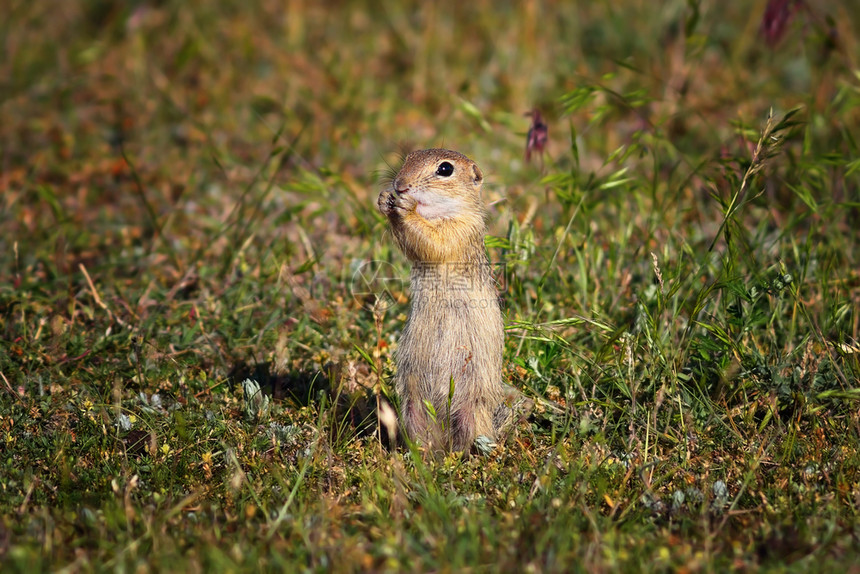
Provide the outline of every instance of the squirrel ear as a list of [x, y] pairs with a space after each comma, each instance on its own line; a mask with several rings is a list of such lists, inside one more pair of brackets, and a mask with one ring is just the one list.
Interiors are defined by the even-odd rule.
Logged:
[[483, 180], [483, 175], [481, 171], [477, 165], [473, 163], [473, 174], [474, 178], [473, 181], [476, 187], [480, 187]]

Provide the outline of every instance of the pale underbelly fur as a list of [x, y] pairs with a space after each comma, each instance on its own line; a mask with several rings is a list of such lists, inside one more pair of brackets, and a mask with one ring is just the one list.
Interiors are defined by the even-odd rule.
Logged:
[[429, 282], [413, 276], [412, 308], [397, 349], [396, 387], [401, 400], [401, 412], [406, 431], [413, 440], [439, 448], [467, 449], [479, 434], [495, 441], [494, 414], [503, 399], [504, 393], [501, 379], [503, 344], [503, 323], [497, 293], [489, 277], [471, 279], [478, 284], [466, 289], [450, 282]]

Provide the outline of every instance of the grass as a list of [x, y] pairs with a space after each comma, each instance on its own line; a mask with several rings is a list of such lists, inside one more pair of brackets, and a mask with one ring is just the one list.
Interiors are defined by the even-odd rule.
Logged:
[[[860, 279], [858, 275], [860, 82], [855, 12], [836, 2], [790, 4], [787, 25], [760, 0], [748, 6], [691, 2], [557, 4], [521, 3], [424, 4], [417, 10], [358, 0], [327, 9], [303, 1], [201, 4], [170, 2], [13, 2], [0, 28], [0, 190], [0, 561], [3, 571], [448, 571], [466, 569], [494, 571], [858, 571], [860, 497]], [[500, 271], [508, 329], [505, 379], [528, 395], [564, 406], [523, 420], [493, 455], [429, 460], [377, 437], [376, 406], [392, 400], [392, 354], [408, 308], [407, 268], [374, 207], [381, 179], [403, 150], [440, 145], [464, 151], [483, 167], [491, 213], [489, 252]], [[529, 110], [535, 106], [548, 118], [550, 140], [543, 168], [523, 161]], [[373, 292], [385, 288], [392, 306], [372, 309]], [[258, 381], [266, 398], [242, 390], [248, 378]]]

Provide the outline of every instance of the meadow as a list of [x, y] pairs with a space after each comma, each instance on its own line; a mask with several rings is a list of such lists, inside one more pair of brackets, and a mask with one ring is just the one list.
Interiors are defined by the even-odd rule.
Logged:
[[[860, 42], [860, 13], [847, 2], [788, 0], [737, 2], [684, 1], [399, 3], [369, 0], [217, 2], [74, 0], [61, 2], [10, 0], [0, 25], [0, 570], [6, 572], [467, 571], [471, 572], [860, 571]], [[398, 403], [391, 383], [398, 336], [408, 312], [408, 268], [374, 202], [406, 151], [428, 147], [456, 148], [482, 166], [490, 215], [487, 250], [497, 272], [506, 321], [505, 380], [536, 403], [491, 454], [430, 457], [379, 430], [379, 406]], [[530, 112], [540, 110], [550, 134], [545, 151], [524, 160]]]

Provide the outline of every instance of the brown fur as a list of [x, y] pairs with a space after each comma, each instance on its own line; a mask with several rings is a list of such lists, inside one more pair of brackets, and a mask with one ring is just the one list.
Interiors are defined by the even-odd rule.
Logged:
[[[429, 448], [469, 449], [476, 437], [482, 435], [494, 442], [497, 434], [494, 418], [506, 394], [501, 379], [504, 326], [497, 294], [483, 243], [486, 213], [480, 194], [483, 176], [476, 164], [464, 155], [449, 150], [429, 149], [410, 153], [392, 184], [379, 194], [378, 207], [389, 220], [393, 234], [400, 248], [413, 264], [411, 277], [412, 307], [396, 353], [396, 387], [401, 403], [401, 416], [408, 435]], [[447, 176], [436, 173], [445, 161], [453, 166], [453, 173]], [[424, 403], [431, 404], [437, 417], [435, 423]]]

